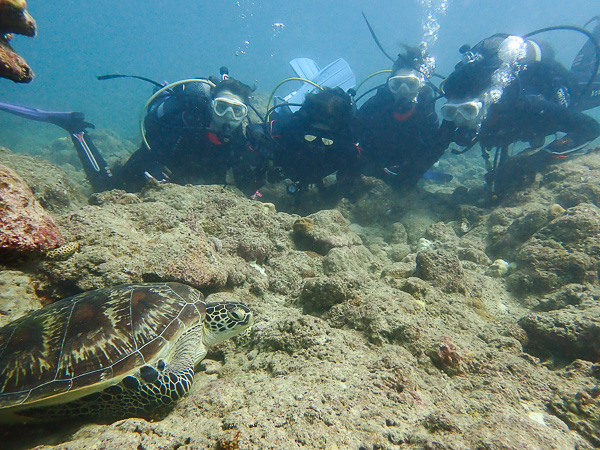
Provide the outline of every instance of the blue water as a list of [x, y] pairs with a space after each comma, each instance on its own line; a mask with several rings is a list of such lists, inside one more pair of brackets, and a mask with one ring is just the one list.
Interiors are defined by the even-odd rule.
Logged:
[[[346, 58], [359, 80], [374, 71], [389, 68], [390, 63], [376, 47], [362, 18], [361, 11], [366, 13], [387, 51], [394, 56], [401, 48], [401, 43], [416, 45], [423, 37], [422, 22], [426, 13], [416, 0], [280, 1], [223, 0], [215, 2], [185, 0], [173, 1], [64, 1], [59, 4], [31, 0], [28, 9], [38, 23], [38, 34], [34, 39], [16, 36], [12, 44], [26, 59], [36, 73], [35, 81], [22, 86], [0, 78], [0, 100], [55, 110], [81, 110], [97, 127], [115, 130], [124, 137], [139, 140], [137, 128], [141, 108], [151, 93], [151, 85], [134, 80], [97, 81], [95, 76], [110, 73], [138, 74], [160, 81], [217, 74], [220, 65], [226, 65], [233, 76], [257, 87], [257, 91], [267, 95], [280, 80], [292, 75], [288, 60], [301, 56], [313, 58], [322, 66], [339, 57]], [[600, 10], [598, 0], [505, 0], [496, 2], [481, 0], [449, 0], [446, 13], [435, 15], [440, 28], [437, 43], [430, 49], [438, 62], [438, 73], [448, 74], [459, 59], [458, 48], [465, 43], [475, 44], [479, 40], [496, 32], [525, 33], [541, 27], [562, 24], [581, 25]], [[25, 151], [32, 142], [46, 141], [63, 135], [62, 131], [49, 125], [29, 122], [0, 113], [0, 144]], [[568, 66], [585, 39], [572, 32], [558, 32], [543, 36], [554, 44], [559, 59]]]

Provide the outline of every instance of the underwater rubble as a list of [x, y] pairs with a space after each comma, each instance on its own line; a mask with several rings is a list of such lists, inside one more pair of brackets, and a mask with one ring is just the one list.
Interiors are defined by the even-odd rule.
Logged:
[[[243, 300], [254, 310], [256, 323], [251, 332], [209, 350], [190, 392], [163, 421], [153, 422], [132, 418], [110, 424], [1, 429], [2, 439], [13, 448], [65, 449], [92, 448], [378, 448], [590, 449], [600, 445], [599, 332], [600, 192], [591, 181], [600, 177], [600, 155], [593, 153], [551, 167], [536, 183], [497, 205], [481, 204], [469, 196], [421, 189], [400, 195], [378, 180], [366, 179], [367, 189], [355, 203], [343, 199], [337, 207], [301, 215], [277, 211], [277, 194], [267, 203], [244, 198], [236, 188], [219, 186], [149, 185], [136, 195], [117, 190], [87, 196], [86, 186], [49, 163], [3, 151], [0, 161], [25, 179], [66, 241], [79, 244], [79, 251], [62, 260], [41, 259], [0, 271], [0, 317], [2, 325], [45, 303], [83, 291], [131, 282], [179, 281], [201, 289], [209, 300]], [[0, 183], [0, 199], [7, 191]]]

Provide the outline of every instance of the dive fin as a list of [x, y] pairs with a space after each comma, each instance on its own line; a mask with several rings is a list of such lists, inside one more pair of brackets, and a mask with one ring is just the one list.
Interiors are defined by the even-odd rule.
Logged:
[[[339, 87], [346, 91], [356, 86], [356, 79], [354, 74], [348, 63], [344, 59], [339, 58], [328, 65], [317, 73], [315, 77], [310, 80], [322, 87]], [[311, 84], [305, 83], [296, 91], [285, 97], [285, 102], [302, 104], [306, 95], [317, 88]], [[301, 107], [295, 106], [289, 106], [294, 113]]]
[[72, 141], [87, 177], [94, 190], [99, 191], [109, 189], [111, 185], [112, 174], [100, 152], [94, 144], [90, 137], [85, 131], [86, 128], [96, 128], [93, 124], [84, 121], [84, 113], [78, 112], [67, 112], [45, 111], [40, 109], [7, 103], [0, 102], [0, 110], [32, 120], [54, 124], [66, 130], [70, 135]]
[[32, 120], [54, 124], [64, 129], [70, 133], [80, 132], [87, 128], [95, 129], [94, 125], [85, 121], [83, 112], [65, 112], [47, 111], [35, 108], [2, 102], [0, 102], [0, 110]]
[[320, 69], [314, 60], [307, 58], [295, 58], [289, 62], [297, 76], [303, 78], [311, 80], [317, 76], [320, 71]]

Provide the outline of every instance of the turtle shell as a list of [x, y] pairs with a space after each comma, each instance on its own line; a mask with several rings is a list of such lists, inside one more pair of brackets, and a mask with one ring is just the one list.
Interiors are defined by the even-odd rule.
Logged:
[[126, 285], [87, 292], [64, 299], [21, 318], [0, 329], [0, 410], [17, 406], [21, 410], [36, 402], [62, 403], [118, 382], [122, 378], [157, 359], [188, 328], [204, 321], [206, 310], [202, 293], [188, 286], [176, 283]]

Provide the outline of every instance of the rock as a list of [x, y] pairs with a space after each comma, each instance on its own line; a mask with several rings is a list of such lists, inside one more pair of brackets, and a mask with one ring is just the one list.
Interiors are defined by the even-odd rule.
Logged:
[[[508, 227], [500, 234], [490, 235], [488, 249], [493, 254], [500, 257], [510, 259], [512, 255], [512, 251], [530, 238], [545, 225], [548, 223], [549, 212], [545, 209], [537, 209], [525, 213], [512, 221]], [[495, 211], [490, 217], [488, 221], [488, 228], [495, 222], [499, 220], [499, 211]]]
[[[548, 409], [555, 415], [568, 425], [570, 429], [576, 430], [594, 444], [596, 448], [600, 447], [600, 401], [598, 387], [594, 387], [580, 390], [575, 392], [559, 393], [548, 403]], [[577, 361], [573, 364], [584, 363], [581, 361]], [[567, 367], [566, 376], [570, 375]]]
[[552, 220], [564, 214], [565, 210], [560, 204], [552, 204], [549, 208], [548, 212], [549, 216]]
[[458, 257], [454, 254], [442, 249], [436, 250], [428, 250], [420, 251], [417, 255], [417, 266], [415, 274], [418, 277], [431, 282], [435, 286], [440, 288], [446, 292], [466, 292], [465, 285], [464, 274]]
[[324, 277], [307, 279], [304, 284], [299, 300], [304, 307], [305, 312], [325, 312], [334, 305], [350, 299], [357, 295], [357, 288], [359, 284], [356, 280], [346, 276], [333, 276], [331, 277]]
[[11, 33], [34, 37], [36, 30], [36, 25], [35, 21], [29, 14], [26, 9], [26, 4], [25, 0], [0, 0], [0, 77], [7, 78], [15, 82], [25, 83], [30, 82], [33, 78], [33, 72], [22, 57], [15, 52], [8, 42], [11, 38]]
[[388, 240], [389, 244], [407, 244], [408, 238], [407, 232], [405, 227], [401, 222], [396, 222], [392, 224], [390, 234]]
[[304, 234], [308, 233], [310, 231], [314, 228], [314, 220], [308, 217], [301, 217], [294, 222], [293, 226], [293, 230], [295, 233]]
[[41, 301], [36, 294], [34, 283], [28, 275], [22, 272], [9, 270], [0, 271], [0, 327], [33, 311], [42, 307]]
[[[86, 204], [86, 199], [80, 188], [70, 179], [62, 168], [41, 158], [15, 153], [4, 147], [0, 147], [0, 163], [9, 167], [19, 174], [31, 189], [36, 199], [45, 210], [60, 214], [64, 213], [72, 208]], [[69, 140], [70, 153], [75, 153]]]
[[323, 272], [328, 275], [333, 275], [345, 273], [355, 278], [369, 277], [375, 276], [373, 273], [378, 271], [379, 266], [376, 259], [371, 252], [361, 245], [350, 247], [332, 248], [323, 259]]
[[467, 369], [467, 359], [465, 352], [459, 348], [457, 346], [450, 337], [446, 336], [432, 346], [427, 352], [428, 355], [436, 367], [449, 375], [457, 375], [464, 374]]
[[469, 261], [481, 265], [485, 266], [490, 265], [491, 261], [484, 251], [478, 248], [468, 245], [459, 247], [457, 251], [458, 256], [461, 261]]
[[599, 288], [588, 285], [574, 284], [569, 284], [545, 296], [540, 300], [539, 309], [544, 311], [548, 311], [567, 308], [569, 306], [575, 306], [584, 304], [586, 302], [590, 304], [594, 304], [600, 296]]
[[403, 279], [408, 278], [412, 276], [415, 270], [415, 264], [412, 262], [396, 262], [390, 266], [386, 267], [381, 276], [384, 277], [390, 277], [394, 279]]
[[19, 175], [7, 167], [0, 165], [0, 255], [7, 255], [17, 252], [43, 252], [64, 244], [65, 240], [53, 220], [35, 199], [31, 190]]
[[525, 350], [545, 357], [552, 355], [558, 362], [571, 361], [575, 359], [582, 359], [594, 362], [600, 362], [600, 348], [598, 344], [600, 340], [600, 306], [594, 306], [586, 309], [571, 307], [567, 309], [530, 314], [520, 319], [519, 323], [528, 334], [529, 343]]
[[292, 242], [289, 233], [294, 218], [284, 213], [265, 214], [260, 203], [243, 199], [233, 192], [218, 186], [180, 186], [172, 184], [146, 190], [132, 197], [120, 191], [109, 191], [93, 197], [98, 205], [85, 206], [60, 219], [60, 224], [73, 239], [81, 244], [81, 251], [60, 264], [43, 264], [39, 269], [45, 280], [59, 284], [62, 290], [55, 295], [66, 296], [82, 290], [95, 289], [122, 283], [162, 281], [180, 281], [202, 289], [215, 289], [246, 284], [256, 293], [263, 292], [269, 288], [270, 259], [285, 272], [274, 277], [273, 286], [279, 289], [288, 285], [300, 290], [302, 279], [298, 274], [289, 275], [299, 264], [306, 276], [315, 276], [315, 268], [306, 261], [312, 259], [305, 254], [301, 260], [284, 261], [283, 255], [289, 253]]
[[600, 266], [600, 255], [597, 250], [600, 246], [600, 212], [597, 207], [589, 204], [582, 204], [567, 210], [565, 214], [555, 219], [539, 230], [526, 242], [519, 249], [516, 255], [517, 271], [509, 277], [509, 288], [519, 293], [546, 293], [571, 283], [598, 283], [598, 270]]
[[[307, 219], [313, 220], [314, 226], [310, 231], [308, 226], [303, 227], [305, 231], [299, 236], [295, 237], [298, 248], [305, 250], [310, 250], [323, 255], [333, 248], [346, 247], [363, 244], [360, 237], [350, 229], [348, 221], [336, 210], [324, 210], [310, 215]], [[306, 220], [306, 225], [310, 222]]]
[[427, 250], [433, 247], [433, 242], [425, 238], [420, 238], [418, 242], [417, 248], [417, 252], [419, 252]]
[[437, 223], [430, 225], [427, 229], [425, 233], [425, 238], [433, 242], [440, 242], [452, 244], [457, 242], [458, 238], [454, 230], [449, 226], [443, 222], [437, 222]]
[[115, 190], [106, 191], [92, 194], [89, 199], [89, 204], [94, 205], [102, 206], [108, 204], [125, 204], [140, 203], [141, 201], [138, 196], [134, 193], [127, 193], [126, 191], [118, 189], [113, 189]]

